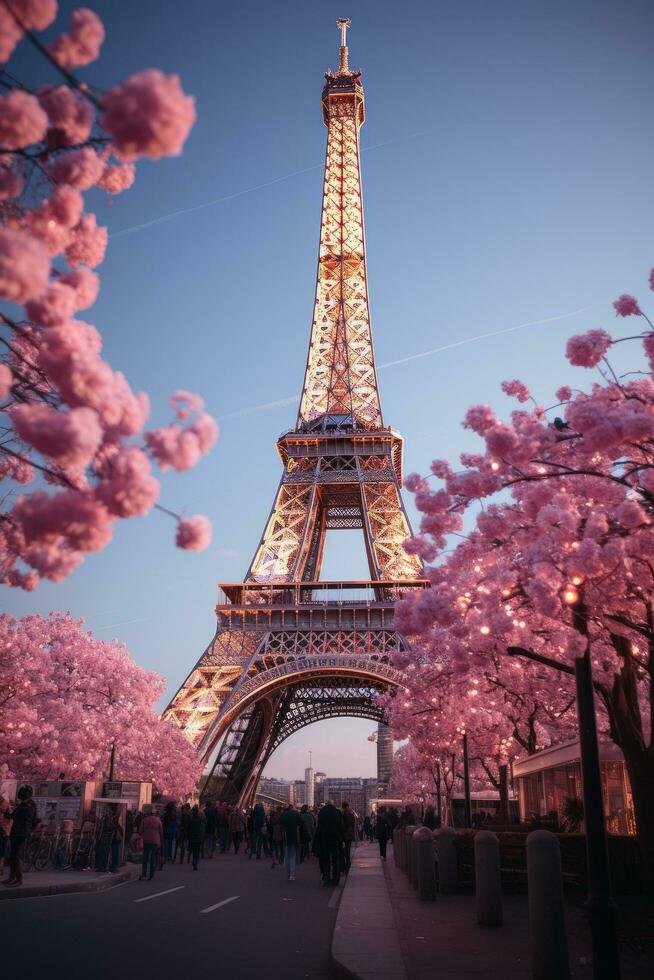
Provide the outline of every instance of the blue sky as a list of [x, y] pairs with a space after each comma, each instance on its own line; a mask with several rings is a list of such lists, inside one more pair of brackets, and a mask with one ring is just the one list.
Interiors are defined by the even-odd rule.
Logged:
[[[78, 74], [103, 88], [134, 71], [153, 66], [181, 75], [184, 90], [196, 96], [198, 119], [182, 157], [140, 166], [135, 187], [110, 203], [98, 192], [90, 201], [112, 235], [98, 304], [84, 315], [101, 329], [108, 359], [152, 398], [154, 422], [167, 420], [167, 396], [178, 387], [200, 392], [221, 424], [221, 438], [212, 455], [189, 474], [164, 478], [162, 503], [176, 511], [207, 514], [214, 523], [214, 544], [202, 556], [180, 552], [173, 547], [174, 524], [160, 513], [117, 527], [114, 542], [61, 585], [44, 585], [31, 595], [4, 589], [3, 607], [15, 615], [61, 608], [83, 617], [100, 637], [124, 639], [138, 663], [165, 674], [171, 695], [214, 634], [215, 583], [242, 579], [262, 530], [281, 474], [274, 440], [296, 420], [294, 404], [254, 412], [249, 408], [293, 397], [301, 385], [312, 310], [325, 136], [319, 104], [324, 70], [338, 64], [337, 16], [351, 16], [350, 63], [363, 70], [367, 109], [362, 158], [372, 322], [379, 365], [500, 329], [585, 309], [574, 317], [536, 325], [379, 370], [384, 418], [406, 436], [405, 471], [426, 470], [434, 455], [454, 460], [476, 441], [458, 425], [469, 403], [483, 401], [507, 412], [511, 405], [498, 389], [502, 380], [519, 376], [546, 405], [561, 383], [580, 383], [580, 374], [563, 357], [566, 336], [591, 327], [615, 327], [610, 302], [623, 291], [645, 298], [647, 273], [654, 261], [650, 222], [654, 202], [652, 108], [654, 9], [648, 0], [525, 0], [391, 3], [386, 0], [219, 4], [203, 1], [144, 0], [128, 5], [104, 0], [93, 4], [108, 28], [102, 59]], [[269, 773], [299, 777], [312, 747], [315, 767], [337, 775], [372, 775], [375, 747], [365, 739], [373, 723], [341, 720], [310, 727], [289, 740], [273, 757]], [[328, 545], [324, 578], [367, 575], [357, 533], [343, 533]], [[9, 67], [34, 86], [52, 77], [24, 44]], [[151, 225], [160, 218], [188, 209], [188, 213]]]

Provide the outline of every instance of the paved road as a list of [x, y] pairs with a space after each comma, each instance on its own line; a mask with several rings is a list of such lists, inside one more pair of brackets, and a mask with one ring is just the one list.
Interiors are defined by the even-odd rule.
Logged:
[[329, 951], [341, 889], [322, 888], [315, 858], [298, 867], [295, 882], [287, 882], [285, 868], [271, 869], [270, 862], [232, 853], [201, 862], [196, 874], [189, 865], [169, 865], [150, 882], [133, 881], [106, 892], [26, 899], [0, 903], [3, 975], [17, 974], [24, 980], [61, 977], [67, 980], [130, 980], [141, 977], [178, 978], [202, 975], [249, 977], [322, 980], [330, 976]]

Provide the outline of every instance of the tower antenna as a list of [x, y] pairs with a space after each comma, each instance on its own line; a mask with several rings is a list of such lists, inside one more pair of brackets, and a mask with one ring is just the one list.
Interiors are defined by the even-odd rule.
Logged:
[[351, 20], [349, 19], [341, 18], [336, 21], [337, 26], [340, 30], [341, 36], [339, 74], [349, 74], [349, 72], [347, 38], [347, 30], [351, 25]]

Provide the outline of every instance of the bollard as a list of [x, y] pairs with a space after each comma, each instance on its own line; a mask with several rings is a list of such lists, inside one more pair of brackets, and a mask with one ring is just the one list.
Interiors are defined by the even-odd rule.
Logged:
[[[415, 830], [410, 837], [410, 844], [412, 860], [411, 877], [411, 881], [414, 889], [419, 890], [419, 869], [418, 846], [417, 840], [414, 839]], [[422, 826], [417, 826], [416, 829], [420, 830]]]
[[474, 843], [476, 891], [477, 921], [480, 925], [497, 926], [502, 925], [502, 903], [499, 840], [496, 835], [489, 831], [479, 831], [475, 834]]
[[425, 901], [434, 901], [436, 897], [436, 890], [433, 855], [433, 839], [432, 832], [426, 827], [419, 827], [413, 834], [413, 845], [416, 856], [417, 872], [417, 884], [420, 900]]
[[434, 833], [437, 842], [438, 876], [438, 889], [440, 893], [446, 894], [457, 892], [458, 878], [457, 858], [454, 843], [456, 833], [454, 829], [449, 827], [438, 828]]
[[404, 870], [408, 877], [410, 883], [412, 883], [413, 859], [412, 846], [412, 842], [411, 840], [413, 832], [416, 829], [416, 825], [407, 825], [404, 830], [405, 865]]
[[526, 842], [528, 885], [529, 925], [533, 980], [566, 980], [570, 977], [562, 882], [560, 847], [557, 837], [548, 831], [538, 830], [529, 834]]

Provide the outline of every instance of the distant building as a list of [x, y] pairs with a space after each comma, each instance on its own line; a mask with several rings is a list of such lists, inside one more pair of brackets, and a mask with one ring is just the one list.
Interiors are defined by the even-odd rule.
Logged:
[[309, 807], [313, 807], [315, 798], [314, 789], [314, 782], [315, 774], [313, 768], [309, 767], [305, 769], [304, 790], [304, 797], [303, 802], [306, 803]]
[[287, 780], [282, 780], [271, 777], [265, 777], [260, 780], [257, 793], [277, 799], [283, 802], [295, 802], [295, 787], [293, 783]]
[[392, 733], [388, 725], [379, 721], [377, 736], [377, 779], [379, 783], [386, 787], [390, 781], [393, 756], [393, 740]]

